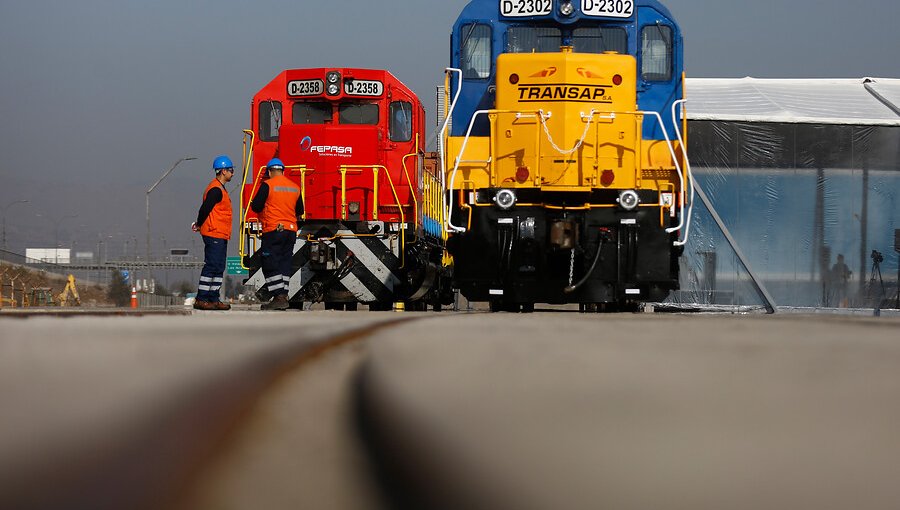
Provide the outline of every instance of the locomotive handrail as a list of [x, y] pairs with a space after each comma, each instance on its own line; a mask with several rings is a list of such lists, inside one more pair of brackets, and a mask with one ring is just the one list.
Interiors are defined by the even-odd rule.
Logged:
[[[250, 208], [243, 209], [243, 199], [241, 203], [242, 208], [241, 213], [241, 232], [239, 244], [239, 253], [241, 260], [242, 268], [249, 269], [243, 265], [243, 259], [245, 255], [244, 248], [244, 240], [246, 236], [247, 224], [247, 217], [250, 211]], [[286, 170], [291, 169], [300, 169], [301, 177], [301, 199], [304, 206], [304, 211], [301, 217], [304, 221], [306, 219], [305, 200], [305, 177], [306, 173], [314, 172], [316, 170], [308, 168], [304, 165], [292, 165], [284, 167]], [[259, 169], [254, 179], [253, 187], [250, 194], [251, 202], [256, 193], [258, 188], [258, 184], [262, 181], [262, 175], [267, 166], [263, 165]], [[246, 170], [244, 180], [244, 186], [246, 183]]]
[[306, 189], [305, 181], [305, 177], [307, 173], [314, 173], [316, 169], [309, 168], [305, 165], [294, 165], [290, 166], [286, 166], [285, 169], [300, 169], [301, 184], [300, 182], [301, 192], [301, 200], [304, 206], [304, 211], [300, 217], [305, 221], [306, 219], [306, 202], [305, 187]]
[[[418, 219], [418, 213], [419, 211], [418, 202], [415, 191], [413, 189], [413, 183], [411, 180], [406, 163], [407, 158], [414, 156], [419, 157], [419, 136], [418, 132], [415, 136], [415, 152], [407, 154], [400, 160], [411, 191], [410, 195], [412, 196], [414, 203], [414, 226], [415, 224], [417, 229], [419, 224]], [[416, 234], [418, 237], [418, 232], [416, 229]]]
[[683, 240], [674, 242], [675, 246], [682, 246], [687, 243], [689, 234], [694, 198], [694, 182], [687, 152], [687, 146], [677, 122], [676, 110], [677, 106], [682, 105], [688, 100], [681, 99], [673, 102], [671, 111], [674, 129], [682, 148], [682, 154], [684, 159], [685, 171], [687, 175], [687, 181], [690, 186], [690, 193], [689, 206], [686, 219], [684, 217], [684, 195], [685, 191], [683, 185], [681, 190], [682, 210], [682, 216], [681, 220], [684, 225], [684, 233]]
[[[463, 162], [462, 158], [469, 140], [476, 119], [479, 115], [486, 114], [493, 114], [506, 113], [521, 114], [544, 115], [543, 110], [525, 110], [521, 111], [517, 110], [477, 110], [472, 116], [465, 136], [461, 147], [457, 156], [451, 176], [449, 185], [446, 189], [452, 193], [456, 176], [461, 162]], [[466, 232], [465, 228], [453, 226], [450, 217], [448, 210], [447, 222], [451, 230], [455, 232]], [[486, 163], [490, 164], [494, 155], [491, 154], [490, 158]]]
[[446, 177], [445, 173], [446, 165], [444, 145], [443, 145], [447, 127], [451, 118], [454, 110], [458, 101], [462, 86], [462, 78], [463, 74], [461, 69], [449, 67], [445, 69], [446, 76], [445, 81], [445, 89], [449, 89], [449, 80], [450, 74], [455, 73], [458, 75], [458, 80], [455, 94], [445, 118], [440, 132], [439, 141], [439, 152], [441, 161], [442, 213], [445, 217], [446, 225], [448, 231], [457, 232], [463, 232], [466, 230], [459, 227], [453, 226], [449, 206], [446, 200], [446, 191], [452, 191], [452, 188], [448, 189], [446, 184]]
[[634, 111], [632, 112], [620, 112], [624, 114], [645, 115], [649, 114], [655, 117], [658, 121], [674, 164], [679, 177], [682, 193], [680, 220], [679, 226], [667, 228], [665, 232], [670, 233], [681, 229], [684, 221], [684, 206], [683, 193], [685, 181], [683, 173], [670, 138], [659, 113], [654, 111]]
[[[246, 184], [247, 177], [252, 159], [255, 137], [255, 133], [251, 130], [243, 130], [244, 135], [243, 140], [242, 156], [243, 160], [243, 176], [241, 190], [242, 194]], [[246, 223], [246, 215], [243, 206], [243, 197], [239, 202], [239, 216], [241, 220], [241, 227], [239, 235], [239, 256], [242, 269], [250, 269], [244, 263], [244, 258]], [[247, 137], [250, 137], [249, 152], [247, 149]]]
[[[573, 149], [566, 152], [557, 147], [550, 137], [544, 120], [550, 117], [550, 112], [543, 112], [543, 110], [477, 110], [472, 116], [465, 136], [456, 159], [447, 190], [451, 192], [455, 189], [455, 180], [461, 163], [470, 161], [462, 159], [476, 119], [478, 115], [509, 113], [516, 114], [517, 118], [525, 116], [535, 116], [540, 118], [545, 133], [554, 149], [564, 154], [569, 154], [576, 151], [586, 137], [593, 119], [598, 112], [592, 109], [587, 115], [582, 111], [581, 119], [587, 119], [587, 124], [582, 138]], [[684, 200], [685, 176], [674, 150], [673, 143], [664, 125], [662, 118], [658, 112], [652, 111], [625, 111], [623, 112], [610, 112], [609, 114], [600, 116], [600, 118], [615, 119], [617, 114], [626, 115], [651, 115], [658, 121], [674, 165], [678, 174], [682, 192], [680, 208], [680, 224], [676, 227], [672, 227], [665, 230], [670, 233], [682, 229], [684, 221]], [[455, 232], [465, 232], [465, 228], [452, 226], [448, 217], [448, 223]], [[491, 164], [493, 157], [492, 153], [486, 161], [471, 161], [474, 162]], [[596, 204], [586, 204], [585, 207], [592, 208], [599, 208], [605, 206]], [[661, 202], [657, 204], [646, 204], [646, 206], [661, 206], [665, 205]], [[676, 131], [679, 135], [679, 141], [683, 144], [681, 136], [676, 127]], [[542, 206], [546, 207], [546, 204], [532, 204]]]
[[373, 172], [373, 195], [375, 199], [373, 206], [373, 219], [377, 221], [377, 211], [379, 206], [378, 191], [378, 179], [379, 169], [383, 169], [388, 177], [387, 181], [390, 185], [399, 211], [401, 227], [400, 232], [401, 242], [400, 249], [401, 269], [405, 267], [405, 229], [405, 216], [403, 210], [403, 206], [400, 202], [396, 189], [389, 175], [388, 169], [382, 165], [343, 165], [340, 167], [341, 177], [341, 216], [342, 220], [346, 219], [347, 206], [346, 201], [346, 172], [353, 170], [361, 172], [366, 169], [371, 169]]

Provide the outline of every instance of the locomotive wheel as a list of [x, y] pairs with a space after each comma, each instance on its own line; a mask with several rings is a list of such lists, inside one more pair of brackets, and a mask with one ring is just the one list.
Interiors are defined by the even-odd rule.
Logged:
[[289, 309], [296, 310], [303, 310], [304, 303], [301, 301], [290, 301], [289, 304]]
[[491, 300], [489, 303], [490, 312], [495, 313], [503, 310], [503, 304], [501, 301], [497, 300]]
[[343, 310], [343, 303], [335, 302], [325, 302], [324, 305], [325, 306], [325, 310]]
[[521, 306], [521, 313], [533, 313], [534, 311], [534, 303], [523, 303]]
[[354, 302], [350, 303], [346, 303], [344, 307], [345, 311], [357, 311], [358, 309], [358, 304], [357, 302]]
[[392, 308], [392, 303], [388, 301], [382, 302], [375, 302], [368, 305], [370, 311], [390, 311]]

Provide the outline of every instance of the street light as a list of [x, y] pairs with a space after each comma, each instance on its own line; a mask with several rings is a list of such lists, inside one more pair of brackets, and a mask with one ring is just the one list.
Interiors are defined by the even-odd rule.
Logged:
[[2, 248], [5, 252], [7, 250], [6, 235], [6, 211], [11, 207], [17, 204], [22, 203], [28, 203], [28, 200], [18, 200], [6, 205], [3, 209], [2, 232]]
[[147, 228], [146, 239], [146, 259], [148, 280], [152, 280], [152, 270], [150, 264], [150, 194], [178, 165], [184, 161], [196, 160], [196, 157], [183, 157], [176, 161], [169, 170], [164, 173], [157, 182], [146, 191], [146, 224]]
[[[55, 259], [54, 263], [58, 264], [59, 240], [59, 232], [62, 221], [66, 219], [73, 219], [78, 217], [77, 213], [76, 215], [72, 215], [64, 216], [58, 219], [55, 223], [55, 242], [54, 251]], [[70, 264], [71, 262], [71, 252], [70, 254]]]

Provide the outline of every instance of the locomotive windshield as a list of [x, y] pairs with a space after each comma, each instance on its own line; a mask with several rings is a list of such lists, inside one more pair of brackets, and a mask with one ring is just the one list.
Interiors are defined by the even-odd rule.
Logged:
[[649, 81], [669, 81], [672, 77], [672, 27], [661, 25], [645, 26], [641, 33], [641, 45], [642, 59], [641, 70], [643, 79]]
[[[508, 28], [507, 39], [506, 52], [511, 53], [557, 52], [565, 43], [562, 31], [558, 28], [548, 27], [517, 26]], [[620, 27], [584, 27], [575, 29], [572, 33], [572, 43], [575, 52], [588, 53], [602, 53], [608, 51], [615, 51], [623, 54], [627, 52], [627, 35], [625, 29]]]
[[375, 125], [378, 124], [379, 116], [379, 108], [377, 104], [357, 103], [342, 103], [339, 107], [339, 124]]
[[627, 34], [625, 29], [620, 27], [588, 27], [584, 28], [576, 28], [573, 32], [573, 43], [574, 51], [584, 53], [602, 53], [608, 51], [614, 51], [623, 54], [627, 54]]
[[507, 32], [507, 46], [506, 51], [510, 53], [553, 52], [558, 51], [561, 44], [561, 30], [557, 28], [545, 27], [526, 27], [510, 27]]
[[332, 121], [332, 107], [330, 103], [326, 102], [299, 102], [293, 104], [292, 118], [294, 124], [322, 124]]
[[490, 77], [491, 65], [491, 26], [480, 24], [470, 24], [462, 27], [461, 33], [461, 54], [460, 59], [464, 79], [482, 79]]
[[395, 101], [390, 104], [390, 116], [389, 133], [391, 141], [400, 142], [405, 142], [411, 140], [412, 130], [412, 104], [404, 101]]

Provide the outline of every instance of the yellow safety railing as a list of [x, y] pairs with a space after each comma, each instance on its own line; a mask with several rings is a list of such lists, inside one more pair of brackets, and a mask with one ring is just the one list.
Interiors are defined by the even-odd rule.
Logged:
[[[239, 236], [239, 256], [242, 269], [250, 269], [244, 265], [245, 246], [246, 218], [243, 201], [243, 191], [245, 188], [251, 162], [254, 147], [255, 135], [252, 130], [243, 130], [243, 135], [242, 162], [243, 170], [242, 185], [240, 189], [241, 195], [239, 202], [239, 217], [241, 221]], [[249, 139], [249, 149], [248, 146], [248, 137]]]
[[[407, 158], [412, 157], [418, 157], [419, 153], [419, 136], [418, 132], [415, 136], [415, 149], [413, 153], [406, 154], [401, 161], [404, 172], [409, 186], [411, 190], [414, 190], [414, 184], [410, 177], [406, 162]], [[414, 203], [414, 225], [417, 227], [419, 223], [418, 220], [418, 200], [414, 191], [409, 194], [412, 196]], [[413, 232], [417, 232], [415, 228]], [[397, 184], [402, 184], [402, 180], [401, 182]]]
[[[455, 186], [455, 177], [461, 163], [474, 163], [463, 158], [474, 120], [473, 118], [452, 168], [448, 170], [451, 175], [449, 181], [450, 190], [459, 189], [458, 204], [462, 209], [471, 209], [464, 201], [462, 192], [467, 184], [475, 184], [470, 180], [462, 180], [459, 187]], [[545, 114], [540, 110], [480, 110], [476, 114], [486, 114], [489, 120], [489, 132], [496, 134], [496, 121], [499, 115], [503, 114], [521, 117], [540, 117]], [[613, 120], [617, 115], [632, 116], [636, 124], [636, 133], [642, 133], [643, 118], [648, 112], [635, 111], [596, 112], [592, 110], [589, 115], [582, 114], [583, 118], [594, 117], [601, 119]], [[593, 204], [587, 203], [581, 206], [557, 206], [541, 203], [517, 203], [518, 206], [542, 207], [549, 209], [581, 210], [618, 207], [616, 204]], [[476, 162], [485, 164], [492, 186], [499, 185], [493, 181], [496, 175], [496, 165], [494, 140], [497, 136], [492, 136], [489, 143], [487, 159]], [[639, 184], [641, 179], [642, 165], [642, 136], [636, 136], [636, 147], [632, 150], [635, 154], [635, 180]], [[677, 171], [681, 174], [682, 170], [674, 151], [673, 141], [666, 133], [664, 142], [667, 144]], [[658, 203], [641, 203], [637, 207], [659, 207], [663, 209], [674, 207], [674, 205], [664, 204], [661, 199]], [[540, 162], [542, 158], [536, 158], [535, 180], [539, 179], [541, 174]], [[598, 126], [595, 122], [594, 131], [595, 146], [600, 146]], [[540, 147], [542, 130], [538, 129], [535, 144]], [[492, 203], [476, 203], [472, 204], [477, 207], [491, 207]], [[653, 111], [648, 113], [653, 116], [662, 124], [662, 119]], [[584, 137], [587, 138], [589, 130], [585, 130]]]
[[401, 253], [401, 263], [400, 268], [405, 267], [405, 229], [403, 224], [405, 223], [405, 215], [395, 187], [386, 167], [382, 165], [343, 165], [340, 167], [341, 179], [341, 220], [347, 220], [346, 175], [349, 172], [361, 172], [367, 169], [372, 170], [373, 174], [373, 194], [374, 198], [372, 216], [374, 221], [378, 219], [378, 209], [380, 205], [378, 189], [379, 181], [379, 170], [383, 170], [388, 176], [387, 180], [390, 185], [393, 194], [397, 205], [400, 217]]
[[[241, 200], [240, 218], [241, 222], [241, 228], [239, 244], [239, 253], [242, 268], [248, 269], [244, 264], [244, 257], [248, 254], [246, 250], [245, 239], [247, 236], [247, 218], [250, 210], [249, 206], [245, 209], [243, 206], [243, 200]], [[299, 170], [301, 175], [301, 199], [305, 205], [305, 178], [306, 174], [314, 172], [316, 170], [308, 168], [304, 165], [292, 165], [285, 167], [285, 171], [292, 170]], [[251, 201], [258, 189], [258, 186], [266, 169], [265, 165], [259, 167], [253, 181], [253, 187], [249, 196]], [[242, 191], [246, 183], [247, 175], [249, 172], [249, 158], [246, 164], [242, 186]], [[304, 212], [301, 218], [306, 220], [306, 210], [304, 206]]]

